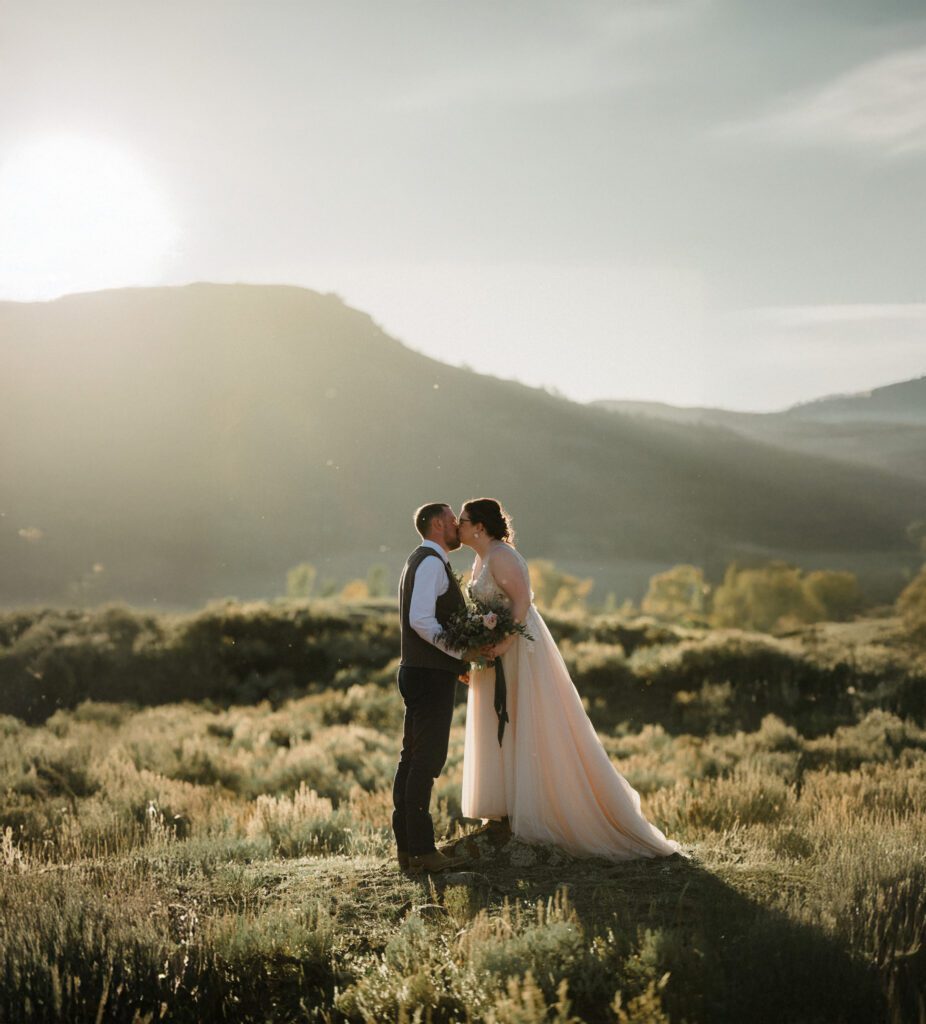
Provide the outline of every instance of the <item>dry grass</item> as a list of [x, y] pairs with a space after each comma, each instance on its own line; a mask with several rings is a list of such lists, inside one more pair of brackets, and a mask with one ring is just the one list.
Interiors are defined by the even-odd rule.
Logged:
[[[683, 845], [692, 859], [618, 864], [562, 858], [527, 869], [482, 862], [475, 877], [430, 883], [402, 876], [392, 863], [389, 786], [397, 750], [401, 705], [392, 689], [366, 683], [292, 701], [220, 710], [190, 703], [138, 709], [116, 704], [85, 704], [31, 728], [12, 718], [0, 719], [0, 1021], [401, 1020], [529, 1022], [800, 1021], [926, 1021], [926, 729], [880, 709], [822, 735], [805, 736], [781, 717], [769, 715], [752, 731], [673, 736], [661, 726], [616, 730], [603, 738], [611, 756], [642, 794], [646, 813]], [[463, 707], [457, 709], [448, 767], [436, 786], [438, 830], [449, 831], [459, 811]], [[581, 655], [600, 665], [602, 652], [586, 646]]]

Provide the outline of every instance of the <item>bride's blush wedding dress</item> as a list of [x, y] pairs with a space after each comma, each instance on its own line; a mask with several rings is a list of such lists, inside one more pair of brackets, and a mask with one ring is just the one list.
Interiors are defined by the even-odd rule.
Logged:
[[[576, 855], [621, 860], [667, 856], [680, 851], [679, 845], [646, 820], [640, 809], [640, 796], [613, 766], [588, 717], [555, 642], [533, 602], [525, 624], [532, 641], [518, 636], [501, 659], [506, 677], [508, 721], [500, 747], [494, 705], [495, 668], [472, 670], [469, 688], [465, 735], [462, 799], [462, 814], [469, 818], [509, 818], [513, 835], [527, 842], [555, 844]], [[483, 601], [511, 603], [491, 574], [491, 552], [470, 585], [472, 596]], [[530, 590], [528, 567], [522, 556], [513, 551]]]

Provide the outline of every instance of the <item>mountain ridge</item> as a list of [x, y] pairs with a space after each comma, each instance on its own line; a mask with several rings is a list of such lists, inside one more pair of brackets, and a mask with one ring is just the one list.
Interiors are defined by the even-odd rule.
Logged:
[[707, 423], [695, 428], [610, 413], [519, 384], [447, 365], [411, 350], [337, 296], [288, 285], [231, 285], [200, 282], [175, 288], [123, 289], [64, 297], [45, 304], [0, 303], [0, 344], [7, 372], [0, 383], [0, 448], [8, 489], [0, 519], [1, 601], [60, 600], [96, 565], [104, 567], [91, 582], [94, 596], [191, 604], [228, 593], [255, 598], [279, 592], [286, 569], [301, 560], [381, 560], [394, 573], [414, 539], [409, 520], [414, 505], [437, 498], [456, 502], [485, 492], [501, 497], [515, 514], [528, 555], [607, 570], [623, 561], [715, 563], [745, 552], [872, 560], [893, 579], [905, 563], [904, 528], [926, 497], [926, 486], [892, 473], [794, 454]]
[[874, 419], [884, 422], [907, 422], [926, 424], [926, 374], [921, 376], [853, 393], [828, 395], [806, 402], [798, 403], [785, 410], [784, 414], [804, 418], [819, 418], [829, 420], [843, 420]]
[[[903, 404], [910, 407], [910, 414], [915, 422], [926, 421], [926, 374], [917, 377], [896, 381], [867, 390], [823, 395], [813, 399], [795, 403], [782, 409], [762, 411], [754, 410], [732, 410], [721, 406], [677, 405], [659, 400], [631, 399], [598, 399], [588, 404], [599, 407], [609, 407], [619, 410], [668, 416], [676, 414], [680, 417], [706, 416], [729, 417], [764, 417], [799, 416], [835, 406], [851, 408], [854, 403], [860, 410], [874, 399], [882, 407], [893, 400], [898, 395], [903, 394], [905, 400]], [[913, 401], [906, 401], [911, 391], [913, 395]]]
[[875, 468], [884, 468], [913, 480], [926, 481], [926, 375], [849, 395], [827, 396], [774, 412], [746, 412], [707, 407], [678, 407], [666, 403], [600, 399], [595, 406], [614, 413], [688, 424], [710, 424], [729, 429], [742, 436], [792, 451]]

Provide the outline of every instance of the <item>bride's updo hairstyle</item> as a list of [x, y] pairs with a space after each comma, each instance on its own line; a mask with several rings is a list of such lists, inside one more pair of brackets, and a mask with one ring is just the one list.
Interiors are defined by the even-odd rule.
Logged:
[[467, 514], [472, 524], [482, 526], [487, 534], [494, 539], [501, 540], [513, 543], [514, 535], [511, 518], [498, 501], [490, 498], [470, 499], [464, 503], [462, 511]]

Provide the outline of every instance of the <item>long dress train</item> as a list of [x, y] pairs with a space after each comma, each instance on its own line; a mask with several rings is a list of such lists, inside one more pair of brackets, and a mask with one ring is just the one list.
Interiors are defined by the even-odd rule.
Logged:
[[[497, 738], [497, 719], [493, 704], [495, 675], [493, 668], [472, 671], [469, 687], [465, 739], [462, 799], [462, 815], [471, 818], [498, 818], [508, 815], [513, 835], [528, 842], [555, 844], [579, 856], [597, 856], [618, 860], [667, 856], [681, 851], [677, 842], [670, 840], [641, 814], [639, 795], [613, 766], [587, 715], [558, 648], [533, 602], [525, 624], [533, 640], [518, 637], [502, 658], [506, 679], [509, 721], [500, 747]], [[494, 579], [489, 567], [491, 553], [471, 584], [473, 596], [490, 602], [509, 601]], [[525, 560], [515, 552], [529, 587], [529, 575]]]

